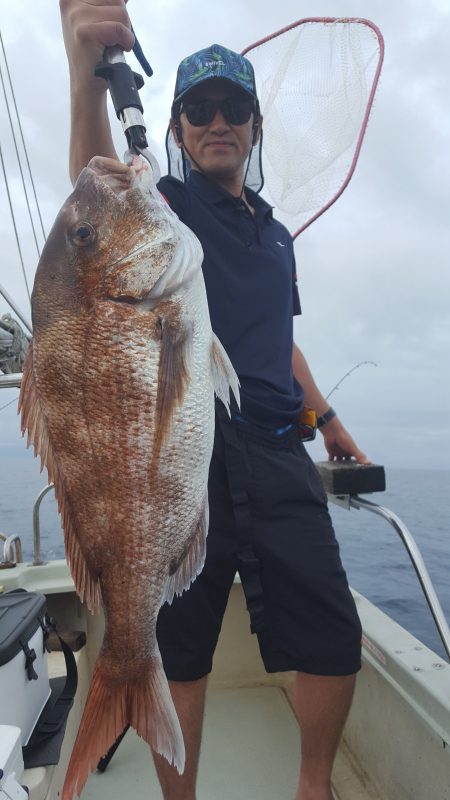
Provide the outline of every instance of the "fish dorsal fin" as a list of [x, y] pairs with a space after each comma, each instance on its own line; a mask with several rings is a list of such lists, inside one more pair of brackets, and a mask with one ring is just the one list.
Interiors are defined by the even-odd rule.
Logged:
[[230, 414], [230, 388], [234, 396], [238, 405], [240, 404], [239, 381], [235, 371], [226, 352], [218, 338], [213, 334], [211, 350], [211, 367], [212, 377], [215, 394], [224, 404]]
[[41, 473], [45, 466], [48, 473], [48, 483], [54, 483], [55, 493], [63, 528], [67, 562], [70, 567], [76, 590], [81, 600], [85, 602], [92, 613], [98, 612], [101, 601], [100, 587], [98, 579], [90, 572], [83, 555], [72, 523], [67, 499], [65, 495], [62, 477], [60, 473], [55, 459], [43, 410], [41, 404], [34, 377], [33, 360], [33, 341], [28, 348], [24, 364], [18, 409], [21, 414], [21, 425], [22, 435], [27, 434], [27, 447], [33, 445], [35, 457], [40, 456], [41, 462]]
[[27, 447], [33, 444], [35, 458], [40, 454], [41, 462], [40, 472], [47, 466], [49, 482], [53, 481], [54, 467], [47, 427], [44, 418], [34, 379], [33, 364], [33, 340], [29, 345], [25, 359], [18, 406], [18, 410], [21, 415], [21, 430], [23, 437], [27, 432]]

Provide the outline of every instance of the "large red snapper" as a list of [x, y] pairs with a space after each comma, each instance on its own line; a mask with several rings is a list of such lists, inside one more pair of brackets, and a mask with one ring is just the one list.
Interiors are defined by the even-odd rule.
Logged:
[[227, 404], [230, 384], [237, 397], [237, 378], [223, 348], [212, 333], [201, 266], [202, 252], [198, 239], [177, 218], [157, 190], [149, 164], [137, 156], [130, 166], [97, 156], [82, 172], [72, 193], [58, 215], [38, 265], [32, 299], [34, 334], [25, 365], [20, 401], [23, 426], [53, 481], [62, 518], [67, 558], [78, 593], [93, 613], [103, 604], [106, 621], [105, 634], [68, 770], [61, 800], [68, 800], [81, 791], [88, 776], [127, 724], [131, 724], [149, 744], [182, 771], [184, 767], [184, 741], [162, 666], [155, 633], [157, 614], [162, 603], [187, 588], [203, 566], [208, 519], [207, 483], [214, 431], [214, 390]]

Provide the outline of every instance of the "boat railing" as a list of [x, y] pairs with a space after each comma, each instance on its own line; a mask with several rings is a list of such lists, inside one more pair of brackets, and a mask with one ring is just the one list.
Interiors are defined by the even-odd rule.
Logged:
[[44, 497], [50, 490], [54, 488], [54, 484], [50, 483], [40, 491], [35, 501], [33, 508], [33, 545], [34, 555], [32, 564], [35, 566], [40, 566], [46, 563], [41, 557], [41, 548], [40, 544], [41, 540], [40, 533], [40, 509], [41, 503]]
[[450, 630], [421, 553], [417, 544], [407, 527], [397, 515], [388, 509], [358, 496], [350, 497], [350, 506], [359, 509], [365, 509], [384, 518], [394, 529], [401, 539], [407, 551], [418, 578], [446, 652], [450, 661]]
[[364, 509], [381, 517], [387, 521], [399, 536], [412, 563], [428, 605], [447, 656], [450, 662], [450, 629], [422, 555], [416, 541], [407, 527], [397, 515], [389, 509], [359, 496], [359, 492], [370, 493], [385, 490], [385, 475], [383, 466], [373, 465], [367, 466], [358, 464], [354, 462], [319, 462], [317, 466], [330, 501], [346, 509]]
[[10, 373], [8, 374], [0, 374], [0, 388], [20, 388], [21, 384], [22, 377], [22, 373]]
[[17, 535], [13, 535], [7, 536], [0, 532], [0, 539], [3, 543], [3, 557], [1, 562], [0, 562], [3, 567], [11, 565], [12, 566], [18, 563], [22, 563], [23, 559], [22, 549], [20, 537]]

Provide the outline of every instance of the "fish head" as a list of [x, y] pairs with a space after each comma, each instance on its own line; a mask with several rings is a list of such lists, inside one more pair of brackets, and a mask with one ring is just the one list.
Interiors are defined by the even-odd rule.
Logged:
[[[173, 262], [175, 253], [180, 250], [180, 223], [156, 188], [151, 168], [143, 158], [135, 157], [130, 165], [111, 159], [95, 157], [80, 174], [73, 192], [68, 198], [60, 211], [46, 243], [38, 266], [33, 294], [33, 325], [45, 316], [47, 322], [53, 308], [63, 311], [75, 310], [81, 306], [91, 308], [97, 303], [109, 300], [136, 303], [148, 297]], [[197, 268], [201, 267], [201, 257], [197, 261]]]

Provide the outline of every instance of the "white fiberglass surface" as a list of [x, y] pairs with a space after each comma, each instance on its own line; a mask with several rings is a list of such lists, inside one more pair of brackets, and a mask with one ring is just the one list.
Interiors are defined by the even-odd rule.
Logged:
[[[211, 689], [208, 694], [199, 778], [198, 800], [254, 800], [255, 796], [260, 800], [293, 800], [297, 777], [299, 745], [299, 735], [292, 711], [282, 690], [277, 688], [249, 688], [243, 689]], [[83, 800], [113, 800], [126, 797], [160, 800], [162, 796], [148, 747], [134, 732], [128, 732], [105, 772], [90, 777], [82, 796]]]

